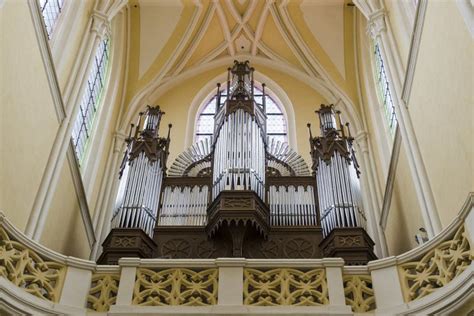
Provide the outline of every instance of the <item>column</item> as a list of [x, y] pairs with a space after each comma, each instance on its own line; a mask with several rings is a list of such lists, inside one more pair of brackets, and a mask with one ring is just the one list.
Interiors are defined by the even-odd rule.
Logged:
[[97, 240], [91, 252], [90, 259], [95, 261], [98, 257], [102, 244], [102, 242], [110, 231], [110, 222], [113, 211], [118, 182], [118, 173], [120, 161], [120, 157], [122, 156], [126, 146], [125, 141], [126, 135], [117, 131], [114, 136], [114, 141], [107, 161], [105, 178], [109, 180], [104, 183], [105, 187], [100, 189], [100, 194], [95, 211], [94, 212], [93, 225], [96, 235]]
[[404, 304], [403, 296], [398, 273], [397, 266], [396, 257], [389, 257], [384, 259], [373, 261], [368, 263], [368, 268], [371, 274], [377, 308], [378, 311], [382, 311], [385, 309], [393, 308]]
[[73, 82], [78, 82], [73, 89], [73, 94], [68, 100], [65, 107], [66, 111], [66, 115], [61, 122], [53, 144], [52, 148], [33, 206], [25, 231], [26, 235], [36, 241], [40, 239], [56, 187], [57, 183], [70, 141], [72, 129], [79, 110], [80, 99], [87, 83], [87, 78], [94, 60], [96, 51], [101, 40], [110, 28], [108, 19], [99, 14], [93, 14], [91, 18], [92, 19], [91, 30], [86, 40], [86, 53], [81, 65], [82, 71], [78, 74]]
[[385, 69], [389, 79], [390, 89], [394, 97], [393, 100], [398, 123], [406, 151], [412, 177], [416, 190], [421, 209], [424, 224], [430, 238], [441, 232], [441, 225], [434, 198], [419, 147], [418, 146], [414, 129], [407, 107], [406, 101], [402, 99], [402, 94], [404, 78], [400, 74], [401, 64], [396, 45], [393, 37], [391, 33], [387, 31], [386, 17], [386, 13], [377, 0], [372, 2], [372, 6], [375, 7], [368, 16], [369, 20], [368, 31], [372, 38], [378, 42], [381, 54], [386, 66]]
[[341, 258], [322, 258], [324, 268], [325, 267], [329, 298], [329, 307], [337, 307], [338, 310], [344, 311], [351, 312], [351, 307], [346, 305], [345, 298], [343, 282], [342, 273], [342, 269], [344, 265], [344, 260]]
[[245, 258], [218, 258], [215, 262], [219, 269], [218, 292], [218, 305], [222, 305], [243, 306], [243, 268], [245, 264]]
[[133, 295], [133, 291], [135, 284], [137, 269], [140, 263], [140, 258], [123, 258], [119, 260], [119, 264], [121, 268], [120, 282], [116, 300], [116, 306], [128, 306], [132, 305]]
[[85, 308], [89, 291], [91, 285], [92, 271], [95, 267], [95, 264], [87, 261], [72, 257], [68, 257], [66, 262], [68, 266], [66, 271], [66, 275], [59, 302], [59, 304], [71, 306], [79, 308]]
[[359, 151], [362, 155], [360, 160], [363, 168], [361, 175], [364, 180], [365, 186], [363, 192], [366, 197], [365, 199], [367, 203], [365, 212], [368, 220], [368, 229], [374, 239], [376, 254], [380, 257], [384, 257], [388, 256], [388, 251], [385, 237], [383, 229], [380, 225], [380, 214], [381, 206], [376, 192], [376, 180], [370, 164], [371, 157], [370, 156], [368, 142], [368, 136], [366, 132], [360, 132], [355, 138]]

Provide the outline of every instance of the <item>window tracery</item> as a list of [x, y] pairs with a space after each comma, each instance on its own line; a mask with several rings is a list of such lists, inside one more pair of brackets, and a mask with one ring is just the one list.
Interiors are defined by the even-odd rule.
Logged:
[[49, 39], [51, 39], [53, 31], [59, 16], [63, 8], [64, 0], [39, 0], [41, 11], [44, 21], [46, 31]]
[[376, 83], [377, 91], [377, 95], [382, 107], [384, 111], [384, 116], [386, 120], [389, 131], [393, 135], [396, 129], [397, 124], [397, 120], [395, 111], [395, 107], [393, 101], [388, 77], [386, 71], [386, 66], [380, 51], [379, 43], [374, 42], [373, 48], [375, 72], [374, 74]]
[[[270, 144], [273, 138], [275, 142], [285, 143], [288, 141], [287, 130], [287, 122], [280, 105], [271, 97], [267, 93], [266, 98], [266, 109], [265, 113], [267, 116], [266, 126], [267, 132], [267, 139]], [[196, 124], [194, 141], [197, 142], [209, 138], [213, 135], [215, 110], [216, 110], [216, 96], [213, 96], [207, 103], [204, 108], [199, 114]], [[262, 101], [263, 91], [255, 86], [256, 93], [254, 97], [257, 104], [262, 105], [263, 99]], [[226, 89], [223, 89], [221, 93], [221, 102], [227, 98]]]
[[95, 117], [100, 103], [104, 88], [106, 73], [110, 52], [110, 40], [107, 36], [101, 42], [98, 47], [88, 78], [86, 87], [81, 99], [80, 108], [76, 118], [72, 134], [73, 142], [77, 158], [81, 162], [90, 139]]

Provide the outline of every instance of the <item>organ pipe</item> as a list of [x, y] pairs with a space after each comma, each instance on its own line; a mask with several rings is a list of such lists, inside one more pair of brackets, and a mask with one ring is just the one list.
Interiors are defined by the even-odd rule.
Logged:
[[213, 176], [212, 199], [216, 198], [222, 190], [253, 190], [263, 201], [265, 193], [266, 147], [266, 137], [264, 120], [265, 116], [262, 108], [255, 103], [254, 99], [253, 68], [249, 67], [248, 62], [241, 62], [235, 61], [233, 67], [228, 69], [228, 97], [223, 106], [217, 110], [216, 117], [223, 117], [220, 120], [216, 119], [213, 159]]
[[316, 111], [319, 117], [321, 133], [320, 137], [313, 137], [309, 123], [311, 153], [313, 164], [312, 168], [316, 175], [317, 190], [321, 215], [321, 223], [323, 230], [323, 236], [327, 236], [334, 228], [341, 227], [366, 227], [366, 220], [364, 212], [361, 207], [361, 200], [359, 176], [359, 169], [352, 145], [353, 139], [350, 134], [349, 125], [343, 125], [341, 120], [339, 111], [335, 111], [333, 105], [321, 105], [320, 110]]
[[[170, 135], [169, 130], [167, 138], [159, 138], [158, 133], [161, 117], [165, 113], [161, 111], [159, 106], [153, 107], [148, 106], [145, 112], [140, 113], [137, 124], [132, 126], [130, 135], [127, 139], [127, 148], [122, 163], [119, 174], [120, 181], [118, 195], [115, 209], [112, 220], [112, 228], [140, 228], [150, 236], [152, 236], [160, 201], [159, 197], [162, 185], [170, 141]], [[131, 138], [133, 126], [135, 128], [135, 132]]]

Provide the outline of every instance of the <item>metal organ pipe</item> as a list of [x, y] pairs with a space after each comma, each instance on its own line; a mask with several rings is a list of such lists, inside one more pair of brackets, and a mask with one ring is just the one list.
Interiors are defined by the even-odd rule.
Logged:
[[[158, 138], [159, 123], [164, 112], [158, 107], [148, 107], [145, 112], [140, 113], [134, 136], [127, 139], [128, 145], [124, 159], [124, 163], [120, 172], [121, 178], [115, 211], [112, 220], [112, 228], [139, 228], [152, 237], [159, 205], [159, 194], [161, 190], [163, 175], [163, 167], [166, 163], [161, 159], [166, 159], [169, 140], [169, 133], [167, 138]], [[143, 146], [144, 143], [151, 144], [151, 146]], [[145, 118], [142, 125], [142, 116], [145, 115]]]
[[200, 186], [196, 185], [192, 186], [184, 185], [186, 186], [165, 186], [162, 199], [163, 201], [163, 205], [160, 213], [158, 216], [158, 226], [174, 226], [178, 225], [197, 226], [205, 225], [207, 220], [206, 216], [208, 191], [208, 185]]
[[306, 186], [300, 185], [290, 185], [285, 186], [281, 185], [279, 186], [271, 185], [268, 190], [268, 202], [270, 209], [270, 221], [271, 225], [280, 226], [313, 226], [317, 225], [317, 218], [314, 194], [314, 187], [311, 185]]
[[[335, 112], [332, 105], [329, 106], [321, 105], [321, 109], [317, 111], [320, 119], [321, 137], [313, 137], [310, 133], [311, 153], [315, 163], [313, 166], [316, 176], [318, 192], [319, 204], [321, 212], [321, 223], [323, 230], [323, 237], [327, 236], [336, 227], [365, 227], [366, 222], [364, 213], [360, 207], [361, 206], [358, 172], [355, 158], [352, 148], [352, 143], [353, 139], [350, 135], [346, 136], [344, 129], [340, 119], [339, 112]], [[339, 119], [336, 121], [336, 113]]]
[[262, 132], [254, 116], [242, 109], [237, 109], [226, 117], [224, 122], [218, 133], [215, 147], [214, 158], [215, 163], [213, 173], [213, 200], [222, 190], [254, 190], [264, 201], [265, 156]]

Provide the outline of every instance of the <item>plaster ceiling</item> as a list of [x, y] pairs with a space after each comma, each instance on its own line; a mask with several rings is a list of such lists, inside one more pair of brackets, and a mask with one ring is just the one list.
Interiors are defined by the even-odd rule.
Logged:
[[[212, 1], [196, 0], [138, 0], [140, 15], [134, 16], [139, 24], [139, 38], [138, 79], [142, 78], [157, 62], [167, 43], [173, 41], [184, 42], [178, 58], [170, 66], [166, 75], [176, 75], [193, 68], [223, 57], [242, 55], [263, 57], [279, 63], [283, 63], [313, 76], [320, 75], [323, 69], [345, 80], [346, 74], [344, 38], [344, 20], [345, 0], [288, 0], [284, 1], [262, 0], [216, 0]], [[186, 31], [176, 32], [182, 23], [186, 25]], [[185, 17], [187, 10], [193, 12], [191, 18]], [[315, 66], [313, 59], [320, 65]]]

